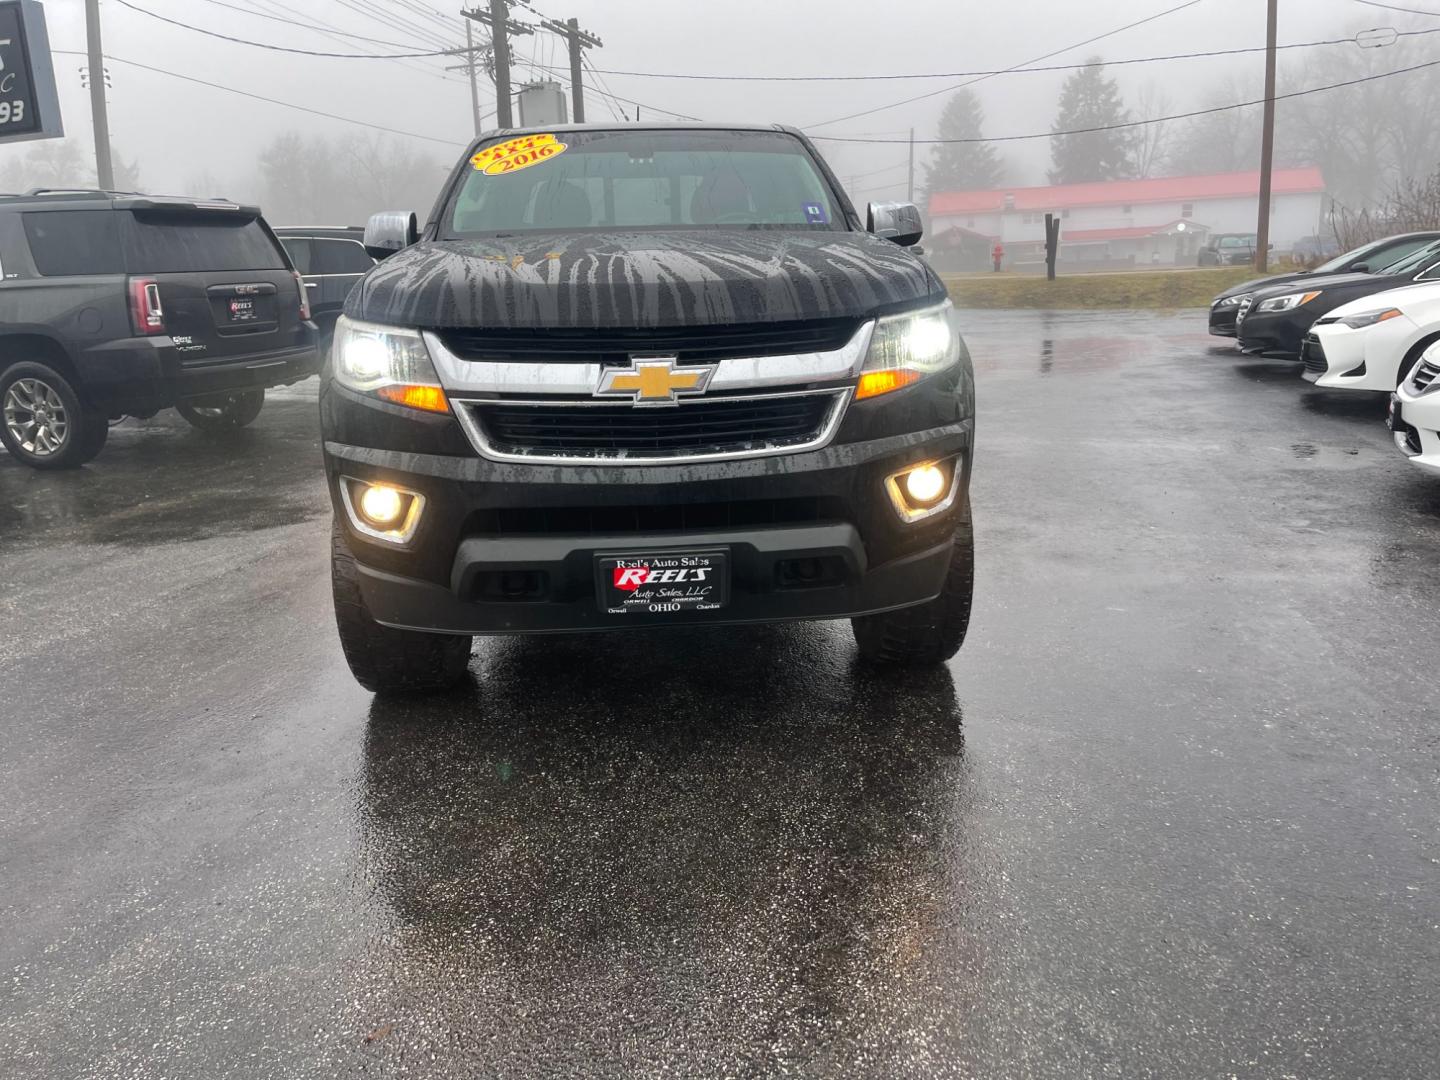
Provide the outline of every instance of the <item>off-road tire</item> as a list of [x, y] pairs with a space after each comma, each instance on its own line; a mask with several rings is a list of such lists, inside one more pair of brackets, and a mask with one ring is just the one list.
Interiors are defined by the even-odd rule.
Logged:
[[956, 529], [949, 568], [940, 595], [921, 605], [852, 619], [852, 627], [861, 660], [879, 665], [913, 667], [936, 665], [945, 662], [958, 652], [965, 639], [972, 605], [974, 573], [974, 538], [970, 509], [967, 502]]
[[355, 679], [368, 691], [389, 695], [422, 695], [440, 693], [455, 687], [466, 674], [473, 641], [472, 637], [392, 629], [373, 620], [359, 588], [359, 573], [339, 521], [332, 526], [332, 589], [336, 621], [343, 652]]
[[232, 432], [251, 424], [259, 415], [265, 402], [265, 391], [261, 389], [235, 392], [189, 401], [182, 401], [175, 405], [176, 411], [189, 423], [198, 430], [214, 433]]
[[[104, 447], [108, 436], [108, 416], [83, 401], [68, 379], [57, 370], [42, 362], [22, 361], [11, 365], [0, 372], [0, 440], [11, 455], [24, 464], [39, 470], [76, 468], [94, 459]], [[67, 422], [67, 431], [58, 449], [45, 453], [35, 453], [26, 449], [10, 430], [3, 411], [11, 386], [23, 380], [30, 380], [47, 386], [61, 401]]]

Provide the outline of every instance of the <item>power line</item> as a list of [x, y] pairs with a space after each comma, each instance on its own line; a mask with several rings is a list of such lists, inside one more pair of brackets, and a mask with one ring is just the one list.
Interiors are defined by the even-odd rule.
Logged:
[[[365, 127], [399, 136], [433, 142], [452, 147], [469, 145], [468, 143], [446, 138], [438, 138], [367, 122], [311, 108], [288, 101], [272, 98], [164, 69], [113, 55], [106, 55], [107, 60], [245, 97], [285, 107], [329, 119]], [[51, 50], [57, 54], [86, 56], [84, 52], [73, 50]]]
[[213, 5], [231, 10], [314, 31], [328, 37], [338, 36], [375, 44], [394, 45], [393, 41], [368, 37], [340, 30], [332, 27], [328, 28], [323, 24], [307, 23], [279, 15], [258, 11], [222, 0], [204, 0]]
[[[323, 20], [315, 19], [313, 24], [307, 24], [288, 18], [283, 7], [278, 13], [276, 0], [250, 0], [256, 6], [253, 10], [239, 7], [224, 0], [208, 0], [218, 6], [282, 23], [310, 28], [323, 37], [341, 44], [348, 44], [342, 37], [393, 47], [398, 43], [391, 39], [377, 39], [351, 33]], [[395, 63], [409, 70], [452, 84], [457, 80], [412, 61], [400, 60]]]
[[[915, 139], [916, 144], [946, 145], [1021, 141], [1091, 133], [1132, 128], [1232, 111], [1264, 104], [1265, 97], [1249, 101], [1166, 116], [1122, 123], [1059, 131], [1007, 136], [952, 139]], [[1276, 101], [1302, 97], [1331, 90], [1357, 85], [1433, 67], [1440, 66], [1440, 59], [1403, 68], [1304, 90], [1275, 95]], [[877, 144], [906, 144], [909, 139], [880, 139], [839, 136], [811, 135], [810, 139], [835, 142]]]
[[273, 51], [315, 57], [357, 59], [384, 59], [388, 60], [437, 57], [445, 55], [444, 50], [385, 54], [363, 53], [340, 53], [301, 49], [258, 42], [213, 31], [182, 22], [135, 5], [127, 0], [114, 0], [122, 6], [165, 23], [218, 39]]
[[1371, 7], [1397, 12], [1435, 17], [1440, 17], [1440, 12], [1398, 6], [1373, 0], [1355, 0], [1355, 2]]
[[[1204, 0], [1186, 0], [1176, 6], [1045, 54], [1019, 62], [1005, 71], [1041, 63], [1056, 56], [1085, 46], [1197, 5]], [[981, 75], [969, 81], [885, 105], [808, 125], [807, 129], [824, 126], [888, 110], [896, 107], [948, 93], [993, 77], [989, 75]]]
[[[1042, 73], [1237, 55], [1267, 51], [1265, 46], [1248, 47], [1068, 64], [1018, 67], [1003, 69], [947, 72], [864, 75], [735, 75], [649, 72], [608, 69], [594, 69], [596, 73], [647, 78], [687, 80], [754, 82], [846, 82], [916, 80], [946, 78], [988, 77], [1004, 74]], [[1329, 39], [1280, 45], [1277, 49], [1284, 50], [1360, 43], [1358, 34], [1352, 37]], [[1394, 31], [1396, 38], [1440, 33], [1440, 27], [1422, 30]]]

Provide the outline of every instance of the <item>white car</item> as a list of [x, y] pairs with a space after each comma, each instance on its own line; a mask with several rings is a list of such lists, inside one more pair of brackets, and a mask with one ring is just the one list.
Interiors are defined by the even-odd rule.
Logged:
[[1302, 377], [1320, 387], [1393, 392], [1421, 354], [1432, 343], [1440, 340], [1440, 281], [1409, 285], [1357, 299], [1328, 312], [1314, 323], [1302, 341], [1300, 357], [1303, 364]]
[[1435, 345], [1426, 351], [1392, 395], [1387, 423], [1393, 433], [1396, 445], [1414, 465], [1429, 473], [1440, 475], [1440, 345]]

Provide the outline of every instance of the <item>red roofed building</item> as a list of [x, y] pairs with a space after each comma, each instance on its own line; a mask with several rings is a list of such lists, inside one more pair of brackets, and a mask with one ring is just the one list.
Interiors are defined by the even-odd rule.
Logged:
[[[1215, 175], [937, 193], [929, 199], [930, 243], [941, 266], [958, 253], [973, 253], [1002, 241], [1010, 264], [1043, 260], [1045, 213], [1056, 213], [1061, 219], [1061, 259], [1066, 262], [1135, 265], [1193, 265], [1206, 238], [1217, 233], [1255, 233], [1259, 180], [1258, 171]], [[1277, 252], [1287, 251], [1299, 240], [1322, 233], [1327, 202], [1323, 178], [1318, 167], [1275, 169], [1272, 187], [1271, 240]]]

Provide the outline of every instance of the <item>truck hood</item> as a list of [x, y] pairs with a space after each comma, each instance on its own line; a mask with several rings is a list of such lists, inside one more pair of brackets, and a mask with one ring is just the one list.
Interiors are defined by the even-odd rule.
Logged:
[[503, 239], [426, 241], [391, 256], [368, 273], [349, 295], [344, 311], [351, 317], [379, 323], [425, 328], [643, 328], [862, 317], [884, 309], [944, 298], [945, 288], [931, 268], [917, 256], [888, 241], [865, 234], [691, 230], [654, 233], [530, 233]]

